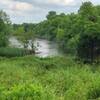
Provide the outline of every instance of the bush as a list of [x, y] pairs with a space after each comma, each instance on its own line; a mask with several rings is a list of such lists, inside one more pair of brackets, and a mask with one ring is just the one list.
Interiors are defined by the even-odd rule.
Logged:
[[27, 55], [31, 54], [29, 53], [31, 52], [25, 49], [14, 48], [10, 48], [6, 47], [7, 48], [2, 47], [1, 49], [0, 47], [0, 56], [5, 57], [18, 57]]

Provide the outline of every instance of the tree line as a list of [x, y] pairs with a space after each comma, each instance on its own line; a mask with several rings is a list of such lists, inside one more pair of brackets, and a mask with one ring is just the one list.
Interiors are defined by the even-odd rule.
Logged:
[[[25, 48], [27, 48], [28, 44], [34, 49], [34, 44], [33, 44], [35, 37], [45, 38], [49, 40], [56, 41], [61, 49], [66, 53], [70, 53], [76, 56], [77, 56], [77, 58], [85, 62], [87, 61], [88, 62], [100, 61], [100, 5], [95, 6], [90, 2], [84, 2], [80, 7], [77, 13], [65, 14], [64, 13], [58, 14], [54, 11], [50, 11], [46, 17], [46, 20], [43, 21], [37, 24], [29, 23], [31, 24], [26, 23], [20, 24], [11, 24], [11, 22], [9, 18], [4, 11], [0, 11], [0, 47], [2, 46], [6, 46], [8, 42], [8, 36], [13, 35], [14, 35], [23, 43]], [[13, 34], [9, 34], [9, 32], [8, 30], [12, 31]]]
[[66, 14], [62, 13], [58, 15], [55, 11], [50, 11], [46, 17], [48, 19], [42, 22], [41, 22], [35, 26], [34, 30], [35, 34], [37, 34], [41, 37], [58, 42], [59, 47], [63, 49], [65, 51], [63, 52], [75, 54], [78, 58], [84, 61], [93, 62], [99, 60], [100, 56], [100, 8], [99, 4], [98, 6], [93, 5], [91, 2], [84, 2], [80, 7], [80, 8], [77, 13]]

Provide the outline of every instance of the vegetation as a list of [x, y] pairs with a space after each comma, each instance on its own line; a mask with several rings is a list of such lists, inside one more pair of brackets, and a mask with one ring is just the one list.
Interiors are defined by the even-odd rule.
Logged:
[[[8, 47], [9, 45], [9, 38], [15, 34], [11, 34], [10, 32], [14, 32], [13, 29], [15, 28], [12, 28], [11, 22], [8, 15], [4, 12], [2, 11], [0, 11], [0, 56], [11, 57], [25, 56], [26, 55], [35, 53], [34, 48], [33, 42], [34, 38], [34, 36], [31, 31], [30, 29], [30, 33], [28, 30], [28, 34], [25, 33], [24, 35], [23, 27], [20, 26], [18, 31], [17, 32], [19, 41], [20, 39], [24, 45], [24, 46], [26, 49], [29, 42], [32, 49], [32, 51], [25, 49], [14, 48]], [[28, 40], [32, 39], [31, 40], [31, 41]], [[20, 34], [21, 33], [23, 34]]]
[[34, 30], [36, 34], [40, 35], [40, 37], [43, 37], [52, 40], [57, 41], [59, 45], [64, 51], [65, 52], [69, 53], [74, 54], [80, 59], [84, 61], [87, 61], [91, 63], [95, 61], [98, 61], [100, 56], [100, 30], [99, 32], [100, 26], [100, 17], [99, 6], [95, 6], [90, 2], [84, 2], [79, 9], [77, 14], [72, 13], [67, 15], [66, 15], [62, 13], [58, 15], [53, 11], [49, 12], [49, 14], [47, 16], [47, 20], [44, 21], [40, 23], [35, 26]]
[[75, 58], [69, 57], [65, 58], [65, 57], [43, 58], [39, 58], [31, 56], [26, 56], [28, 57], [18, 58], [13, 58], [9, 59], [5, 58], [1, 58], [0, 63], [0, 99], [3, 100], [10, 100], [8, 99], [15, 100], [23, 99], [26, 100], [71, 100], [77, 100], [100, 99], [100, 65], [96, 65], [90, 66], [92, 65], [77, 64], [73, 59]]
[[[100, 10], [99, 12], [100, 6], [95, 6], [90, 2], [84, 2], [81, 6], [77, 13], [73, 13], [66, 15], [62, 13], [58, 15], [55, 11], [50, 11], [46, 17], [47, 17], [47, 19], [37, 24], [29, 24], [25, 23], [20, 25], [14, 24], [12, 25], [10, 21], [9, 17], [5, 12], [1, 11], [0, 12], [0, 100], [95, 100], [100, 100]], [[67, 57], [40, 58], [33, 56], [25, 56], [27, 55], [35, 53], [34, 42], [35, 37], [45, 38], [57, 42], [59, 46], [67, 55]], [[8, 41], [10, 36], [15, 36], [23, 43], [24, 49], [14, 48], [12, 46], [12, 48], [8, 46]], [[32, 50], [28, 50], [28, 49], [29, 44], [30, 45]], [[72, 57], [67, 54], [72, 53]], [[12, 34], [9, 33], [12, 31]], [[24, 56], [25, 57], [20, 57], [20, 56]]]
[[0, 12], [0, 47], [4, 47], [8, 45], [8, 38], [10, 31], [11, 26], [10, 28], [10, 22], [9, 18], [6, 14], [5, 12], [1, 11]]
[[[59, 14], [59, 15], [54, 11], [50, 11], [46, 17], [47, 19], [37, 24], [29, 24], [25, 23], [21, 25], [18, 25], [14, 24], [14, 30], [16, 30], [15, 33], [17, 32], [17, 34], [16, 35], [20, 37], [20, 40], [24, 43], [24, 47], [27, 48], [29, 43], [31, 47], [34, 51], [34, 38], [36, 37], [45, 38], [54, 41], [58, 42], [59, 47], [66, 53], [70, 53], [72, 54], [82, 61], [91, 63], [95, 62], [99, 62], [100, 54], [100, 31], [99, 33], [100, 25], [100, 17], [99, 6], [95, 6], [90, 2], [84, 2], [80, 7], [77, 14], [73, 13], [65, 15], [64, 13]], [[29, 41], [30, 40], [32, 41]]]
[[[34, 41], [35, 37], [45, 38], [50, 40], [58, 42], [59, 47], [66, 53], [70, 53], [72, 54], [82, 61], [91, 63], [98, 62], [100, 61], [100, 30], [99, 32], [100, 26], [100, 17], [99, 6], [95, 6], [90, 2], [84, 2], [79, 9], [77, 14], [73, 13], [66, 15], [63, 13], [59, 14], [59, 15], [54, 11], [50, 11], [46, 17], [48, 19], [36, 24], [30, 24], [24, 23], [20, 25], [14, 24], [13, 25], [13, 34], [10, 34], [16, 36], [18, 40], [19, 40], [22, 42], [25, 49], [29, 47], [29, 45], [34, 53], [35, 51]], [[12, 29], [7, 26], [11, 23], [10, 22], [9, 18], [2, 10], [0, 13], [1, 16], [0, 21], [1, 26], [0, 29], [1, 40], [0, 38], [0, 46], [3, 47], [7, 46], [9, 34], [7, 34], [8, 31], [6, 30], [10, 29]]]
[[34, 48], [34, 43], [35, 35], [33, 30], [34, 26], [34, 24], [29, 24], [25, 23], [21, 25], [14, 24], [13, 27], [14, 33], [13, 31], [14, 34], [13, 35], [17, 37], [17, 39], [23, 43], [24, 47], [24, 48], [28, 48], [28, 46], [29, 44], [31, 48], [34, 52], [35, 46]]
[[31, 55], [32, 54], [30, 50], [17, 48], [3, 47], [1, 47], [0, 50], [0, 56], [5, 57], [18, 57], [27, 55]]

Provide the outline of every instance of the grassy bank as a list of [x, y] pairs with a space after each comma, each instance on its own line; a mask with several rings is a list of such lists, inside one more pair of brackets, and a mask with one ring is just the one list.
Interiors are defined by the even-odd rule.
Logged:
[[43, 58], [39, 58], [31, 56], [26, 56], [28, 57], [14, 58], [9, 59], [5, 58], [0, 58], [0, 100], [80, 100], [97, 99], [99, 98], [100, 100], [100, 70], [99, 65], [90, 65], [78, 64], [71, 59], [73, 58], [69, 57], [65, 58], [65, 57]]
[[29, 50], [22, 48], [17, 48], [5, 47], [1, 47], [0, 50], [0, 56], [5, 57], [21, 57], [27, 55], [31, 55], [35, 53], [34, 51], [34, 53], [30, 50]]

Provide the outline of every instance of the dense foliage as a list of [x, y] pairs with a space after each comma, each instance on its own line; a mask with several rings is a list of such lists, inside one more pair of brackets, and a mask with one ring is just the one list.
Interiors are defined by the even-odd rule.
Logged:
[[56, 12], [52, 11], [47, 15], [47, 20], [44, 21], [36, 25], [34, 29], [35, 34], [37, 34], [41, 37], [56, 41], [57, 41], [59, 45], [64, 51], [68, 53], [68, 52], [72, 53], [76, 55], [83, 60], [88, 60], [89, 62], [93, 62], [94, 60], [98, 60], [100, 56], [100, 15], [99, 6], [95, 6], [90, 2], [84, 2], [79, 9], [77, 14], [74, 14], [74, 13], [66, 15], [62, 13], [58, 15]]

